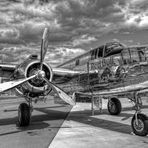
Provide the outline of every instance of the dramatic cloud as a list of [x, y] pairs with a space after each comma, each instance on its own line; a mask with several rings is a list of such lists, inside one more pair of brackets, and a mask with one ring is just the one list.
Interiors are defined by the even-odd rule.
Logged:
[[[75, 55], [75, 56], [82, 53], [82, 51], [88, 50], [106, 42], [116, 40], [120, 41], [128, 45], [135, 44], [143, 44], [147, 43], [146, 37], [148, 36], [148, 1], [146, 0], [0, 0], [0, 48], [2, 51], [3, 48], [7, 49], [11, 52], [16, 56], [22, 53], [22, 59], [34, 51], [39, 51], [41, 42], [42, 33], [45, 27], [48, 27], [50, 33], [49, 37], [50, 47], [48, 51], [46, 60], [55, 64], [62, 62], [69, 59]], [[7, 59], [7, 56], [4, 58]]]

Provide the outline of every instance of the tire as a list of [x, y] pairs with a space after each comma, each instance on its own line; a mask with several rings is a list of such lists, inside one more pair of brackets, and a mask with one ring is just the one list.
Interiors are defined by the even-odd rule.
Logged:
[[108, 105], [107, 105], [109, 113], [112, 115], [119, 115], [121, 111], [122, 108], [120, 100], [116, 98], [112, 98], [108, 101]]
[[30, 123], [31, 113], [29, 105], [25, 103], [21, 103], [19, 106], [18, 111], [18, 122], [19, 126], [28, 126]]
[[139, 125], [136, 124], [136, 119], [135, 114], [133, 117], [131, 123], [132, 129], [134, 134], [138, 135], [139, 136], [146, 136], [148, 133], [148, 117], [146, 115], [142, 114], [138, 114], [137, 116]]

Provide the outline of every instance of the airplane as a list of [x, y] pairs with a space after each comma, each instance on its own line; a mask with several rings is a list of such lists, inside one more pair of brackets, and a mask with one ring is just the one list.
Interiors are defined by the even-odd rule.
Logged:
[[89, 97], [93, 98], [96, 97], [100, 99], [108, 99], [108, 110], [111, 115], [119, 115], [122, 109], [121, 103], [119, 99], [121, 97], [125, 97], [135, 103], [134, 110], [135, 108], [135, 113], [132, 119], [131, 124], [133, 131], [136, 135], [142, 136], [146, 136], [148, 133], [148, 117], [144, 114], [141, 113], [142, 102], [141, 95], [148, 93], [148, 79], [147, 81], [148, 73], [148, 51], [147, 46], [132, 47], [128, 47], [118, 42], [110, 42], [89, 51], [83, 54], [65, 62], [55, 67], [51, 68], [51, 66], [44, 61], [45, 57], [48, 47], [48, 43], [49, 33], [48, 28], [45, 28], [43, 33], [41, 45], [40, 58], [36, 55], [31, 55], [24, 61], [17, 65], [0, 63], [0, 77], [5, 77], [11, 80], [0, 84], [0, 94], [10, 89], [14, 89], [17, 95], [25, 98], [26, 103], [21, 103], [18, 108], [18, 122], [19, 126], [27, 126], [30, 124], [31, 116], [33, 109], [32, 102], [35, 102], [41, 99], [39, 98], [45, 98], [49, 94], [51, 94], [53, 90], [56, 95], [67, 103], [74, 106], [76, 103], [77, 98], [85, 97]]

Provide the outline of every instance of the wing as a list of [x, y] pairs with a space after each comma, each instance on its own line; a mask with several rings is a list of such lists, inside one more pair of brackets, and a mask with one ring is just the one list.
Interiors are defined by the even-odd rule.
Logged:
[[[83, 74], [88, 74], [88, 72], [88, 71], [81, 71], [71, 70], [63, 68], [52, 68], [54, 75], [59, 76], [66, 76], [73, 77]], [[89, 74], [93, 74], [97, 72], [96, 70], [93, 70], [89, 71]]]
[[76, 76], [78, 76], [80, 72], [66, 69], [60, 68], [52, 68], [53, 74], [53, 82], [57, 84], [60, 84], [65, 83], [69, 81]]
[[[107, 89], [99, 91], [94, 92], [93, 95], [99, 95], [106, 96], [111, 95], [124, 94], [130, 92], [138, 91], [138, 92], [143, 90], [143, 91], [148, 89], [148, 81], [145, 81], [145, 82], [137, 84], [127, 86], [115, 88], [113, 89]], [[79, 94], [86, 95], [92, 95], [92, 93], [84, 93], [78, 92]]]
[[8, 64], [0, 63], [0, 77], [5, 77], [9, 78], [14, 72], [16, 70], [16, 66], [18, 65]]
[[52, 68], [53, 74], [53, 82], [57, 84], [63, 84], [68, 82], [75, 77], [79, 77], [81, 74], [85, 74], [89, 72], [83, 71], [78, 71], [72, 70], [61, 68]]
[[[88, 74], [88, 71], [80, 71], [72, 70], [61, 68], [52, 68], [53, 74], [53, 82], [57, 84], [62, 84], [63, 82], [63, 84], [69, 81], [73, 78], [76, 77], [85, 76], [83, 75]], [[96, 74], [96, 70], [92, 70], [90, 71], [89, 72], [89, 76]]]
[[83, 72], [79, 71], [75, 71], [67, 69], [61, 68], [52, 68], [54, 75], [59, 76], [66, 76], [73, 77]]

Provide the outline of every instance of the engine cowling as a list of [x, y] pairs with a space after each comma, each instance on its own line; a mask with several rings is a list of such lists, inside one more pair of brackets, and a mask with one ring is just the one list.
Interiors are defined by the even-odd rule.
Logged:
[[[22, 96], [26, 96], [34, 98], [35, 97], [47, 95], [53, 89], [49, 87], [43, 79], [40, 79], [36, 77], [37, 78], [32, 79], [25, 83], [21, 85], [16, 88], [15, 89], [18, 94]], [[40, 67], [40, 62], [37, 60], [29, 60], [21, 64], [18, 68], [16, 73], [15, 78], [21, 77], [25, 77], [26, 78], [31, 76], [35, 74], [39, 71]], [[49, 81], [53, 81], [52, 80], [53, 75], [51, 67], [48, 64], [44, 63], [43, 62], [43, 66], [42, 70], [45, 72], [45, 76]]]

